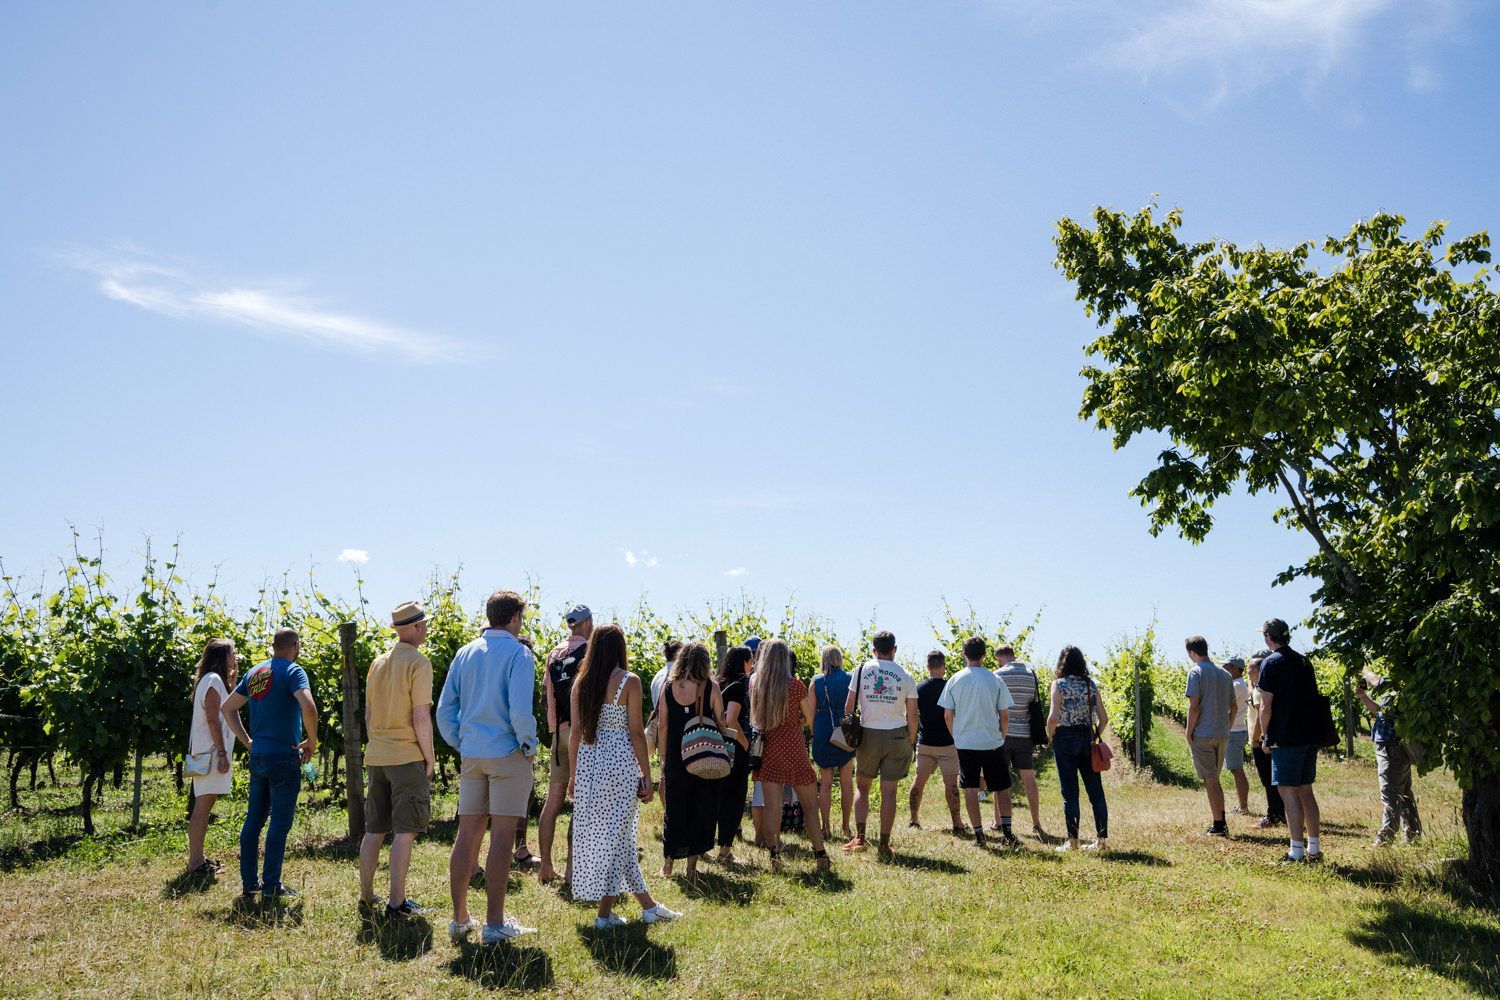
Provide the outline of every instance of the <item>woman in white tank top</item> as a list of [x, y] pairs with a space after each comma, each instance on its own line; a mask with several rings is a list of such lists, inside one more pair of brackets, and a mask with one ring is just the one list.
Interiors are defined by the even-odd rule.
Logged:
[[189, 848], [188, 871], [191, 875], [210, 876], [218, 870], [220, 863], [204, 858], [204, 843], [210, 815], [217, 797], [230, 793], [232, 786], [231, 763], [235, 737], [223, 717], [220, 709], [237, 679], [237, 654], [232, 640], [220, 638], [209, 641], [197, 666], [192, 715], [189, 754], [212, 754], [208, 775], [193, 778], [195, 801], [189, 824]]

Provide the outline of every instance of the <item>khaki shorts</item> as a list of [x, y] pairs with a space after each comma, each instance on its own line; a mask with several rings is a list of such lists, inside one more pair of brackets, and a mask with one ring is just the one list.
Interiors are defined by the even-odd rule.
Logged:
[[459, 815], [488, 815], [520, 818], [526, 816], [534, 781], [533, 761], [518, 749], [507, 756], [496, 758], [462, 757], [460, 775]]
[[934, 747], [919, 743], [917, 751], [917, 769], [918, 777], [928, 775], [935, 769], [939, 769], [944, 778], [956, 776], [960, 770], [957, 751], [954, 745]]
[[569, 737], [569, 725], [564, 723], [554, 735], [549, 760], [549, 784], [556, 785], [566, 785], [570, 776], [568, 735]]
[[856, 752], [856, 776], [867, 780], [899, 781], [909, 773], [912, 754], [907, 735], [907, 728], [903, 726], [895, 729], [864, 729], [861, 742]]
[[424, 761], [419, 761], [404, 764], [368, 767], [368, 787], [365, 805], [365, 831], [371, 833], [383, 834], [393, 832], [397, 834], [420, 833], [427, 829], [430, 818], [430, 783], [426, 774]]
[[1217, 776], [1222, 769], [1225, 761], [1227, 742], [1226, 736], [1216, 738], [1194, 738], [1190, 739], [1191, 755], [1195, 770], [1199, 778], [1206, 781]]

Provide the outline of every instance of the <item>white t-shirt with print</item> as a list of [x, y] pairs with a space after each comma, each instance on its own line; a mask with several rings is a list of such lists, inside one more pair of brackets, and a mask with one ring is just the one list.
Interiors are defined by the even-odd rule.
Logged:
[[907, 727], [907, 702], [917, 699], [915, 683], [905, 669], [895, 662], [887, 660], [871, 660], [859, 668], [858, 708], [863, 729], [891, 730]]

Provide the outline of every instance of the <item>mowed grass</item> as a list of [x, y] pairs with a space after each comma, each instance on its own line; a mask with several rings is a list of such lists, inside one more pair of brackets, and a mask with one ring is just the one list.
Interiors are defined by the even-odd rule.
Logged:
[[[304, 898], [285, 912], [238, 907], [235, 847], [244, 794], [220, 803], [208, 848], [226, 864], [217, 885], [191, 892], [178, 881], [186, 852], [181, 800], [159, 767], [150, 769], [145, 829], [127, 834], [129, 785], [107, 797], [97, 838], [77, 838], [78, 817], [55, 811], [72, 804], [72, 787], [28, 796], [40, 811], [0, 817], [0, 996], [307, 997], [478, 996], [504, 989], [545, 995], [862, 997], [869, 996], [1492, 996], [1500, 991], [1500, 918], [1457, 885], [1442, 861], [1462, 853], [1455, 785], [1442, 773], [1419, 778], [1418, 793], [1429, 836], [1418, 848], [1369, 849], [1379, 816], [1373, 762], [1357, 760], [1319, 767], [1328, 865], [1288, 868], [1272, 863], [1285, 851], [1283, 837], [1252, 831], [1252, 818], [1231, 817], [1233, 840], [1198, 837], [1207, 819], [1202, 792], [1121, 768], [1107, 776], [1115, 854], [1061, 857], [1030, 836], [1021, 852], [983, 851], [950, 835], [939, 785], [929, 785], [920, 832], [905, 829], [904, 790], [895, 864], [837, 854], [832, 875], [818, 877], [800, 838], [786, 874], [771, 874], [764, 853], [742, 844], [736, 870], [708, 863], [697, 884], [658, 876], [659, 805], [643, 811], [644, 866], [653, 892], [688, 917], [676, 924], [595, 935], [591, 909], [528, 877], [514, 879], [509, 911], [541, 932], [518, 946], [454, 948], [447, 940], [447, 853], [452, 834], [453, 795], [438, 796], [434, 831], [420, 842], [413, 862], [412, 894], [433, 909], [432, 922], [370, 931], [357, 920], [354, 854], [338, 841], [346, 820], [322, 789], [306, 795], [291, 841], [286, 876]], [[1050, 770], [1042, 775], [1043, 820], [1050, 833], [1062, 830], [1060, 797]], [[1164, 724], [1152, 736], [1159, 768], [1176, 769], [1179, 732]]]

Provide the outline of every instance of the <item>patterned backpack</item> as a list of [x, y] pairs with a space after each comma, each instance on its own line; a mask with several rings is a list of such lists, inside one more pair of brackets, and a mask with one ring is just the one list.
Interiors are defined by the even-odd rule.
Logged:
[[695, 715], [685, 722], [681, 744], [681, 755], [684, 767], [690, 775], [705, 779], [720, 779], [728, 776], [732, 768], [732, 757], [723, 733], [713, 718], [703, 714], [703, 692], [700, 690]]

